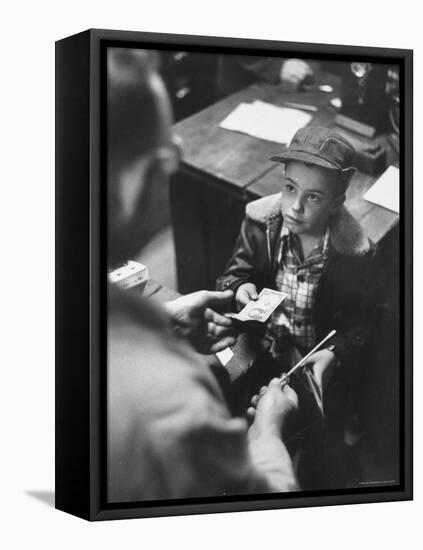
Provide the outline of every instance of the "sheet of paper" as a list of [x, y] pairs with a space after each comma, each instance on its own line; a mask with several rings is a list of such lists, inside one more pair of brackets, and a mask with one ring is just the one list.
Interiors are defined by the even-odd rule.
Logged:
[[226, 129], [243, 133], [262, 139], [278, 143], [285, 144], [289, 143], [297, 130], [307, 125], [313, 117], [309, 114], [297, 109], [276, 106], [256, 99], [253, 103], [241, 103], [220, 123], [220, 127]]
[[399, 213], [399, 169], [393, 166], [389, 166], [386, 171], [385, 171], [365, 194], [363, 198], [373, 203], [381, 206], [397, 213]]
[[232, 358], [234, 354], [230, 348], [228, 347], [221, 351], [222, 352], [217, 352], [216, 354], [220, 361], [223, 366], [225, 366]]

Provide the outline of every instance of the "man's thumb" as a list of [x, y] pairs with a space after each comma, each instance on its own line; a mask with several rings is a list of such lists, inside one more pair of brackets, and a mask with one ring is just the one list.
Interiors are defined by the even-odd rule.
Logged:
[[214, 307], [223, 306], [228, 304], [234, 299], [234, 294], [232, 290], [227, 290], [223, 291], [205, 291], [205, 306], [213, 308]]

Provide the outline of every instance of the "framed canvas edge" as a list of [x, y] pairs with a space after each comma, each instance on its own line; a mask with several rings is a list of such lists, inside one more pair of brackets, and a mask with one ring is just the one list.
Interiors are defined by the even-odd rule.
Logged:
[[[90, 175], [90, 215], [89, 226], [90, 256], [89, 263], [90, 311], [90, 386], [88, 418], [90, 435], [89, 444], [89, 513], [75, 514], [90, 520], [100, 520], [194, 514], [291, 508], [408, 500], [412, 499], [412, 297], [412, 68], [413, 50], [284, 42], [247, 39], [212, 37], [90, 29], [90, 39]], [[404, 377], [404, 390], [408, 397], [404, 405], [404, 478], [401, 490], [382, 492], [368, 490], [364, 493], [311, 496], [291, 495], [275, 499], [273, 495], [265, 500], [247, 500], [241, 496], [236, 502], [216, 502], [171, 504], [157, 506], [144, 503], [140, 506], [116, 507], [103, 505], [104, 489], [101, 485], [101, 464], [104, 445], [100, 428], [102, 403], [100, 374], [102, 361], [99, 344], [101, 328], [106, 328], [106, 310], [101, 289], [105, 289], [105, 277], [100, 277], [102, 264], [99, 243], [105, 226], [101, 219], [100, 183], [101, 175], [100, 152], [101, 96], [102, 92], [100, 75], [101, 47], [107, 42], [142, 43], [160, 44], [165, 43], [171, 46], [213, 47], [217, 49], [234, 48], [261, 50], [280, 50], [306, 53], [313, 51], [318, 55], [326, 54], [329, 49], [338, 55], [357, 55], [386, 58], [399, 60], [404, 66], [404, 93], [402, 154], [404, 159], [402, 166], [402, 179], [408, 191], [403, 194], [403, 210], [407, 215], [402, 217], [402, 245], [404, 268], [403, 292], [404, 300], [404, 354], [406, 366]]]
[[293, 42], [274, 40], [209, 36], [143, 32], [139, 31], [119, 31], [103, 29], [89, 29], [94, 40], [103, 41], [141, 42], [161, 45], [192, 47], [196, 48], [209, 47], [221, 50], [230, 49], [241, 49], [245, 52], [249, 50], [270, 50], [292, 52], [301, 54], [328, 55], [328, 49], [332, 50], [329, 54], [333, 53], [337, 55], [376, 57], [380, 59], [389, 58], [395, 58], [402, 59], [412, 55], [413, 49], [392, 48], [369, 46], [299, 42]]

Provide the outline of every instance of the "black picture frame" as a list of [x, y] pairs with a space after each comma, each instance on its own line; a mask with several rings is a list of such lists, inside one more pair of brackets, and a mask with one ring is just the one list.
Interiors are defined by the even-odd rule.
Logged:
[[[313, 506], [407, 500], [412, 499], [412, 171], [413, 108], [412, 87], [413, 56], [411, 50], [267, 41], [92, 29], [56, 42], [56, 490], [56, 508], [88, 520], [99, 520]], [[161, 501], [113, 505], [106, 502], [104, 477], [105, 443], [106, 287], [106, 200], [104, 187], [101, 183], [105, 177], [105, 50], [110, 46], [182, 49], [186, 51], [278, 55], [282, 56], [291, 52], [292, 56], [341, 60], [345, 57], [396, 63], [401, 71], [400, 159], [401, 209], [402, 215], [399, 222], [401, 271], [400, 277], [401, 305], [401, 370], [400, 375], [401, 481], [397, 486], [377, 487], [321, 492], [205, 499]]]

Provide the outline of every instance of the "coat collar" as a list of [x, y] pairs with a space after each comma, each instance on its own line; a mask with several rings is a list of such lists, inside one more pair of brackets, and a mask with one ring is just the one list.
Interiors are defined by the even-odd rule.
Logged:
[[[371, 248], [370, 242], [364, 233], [363, 229], [359, 222], [358, 222], [343, 205], [338, 212], [331, 218], [330, 227], [330, 242], [333, 248], [341, 254], [351, 256], [359, 256], [368, 253]], [[253, 221], [269, 226], [281, 219], [281, 205], [282, 193], [272, 194], [247, 204], [246, 211], [247, 216]]]

